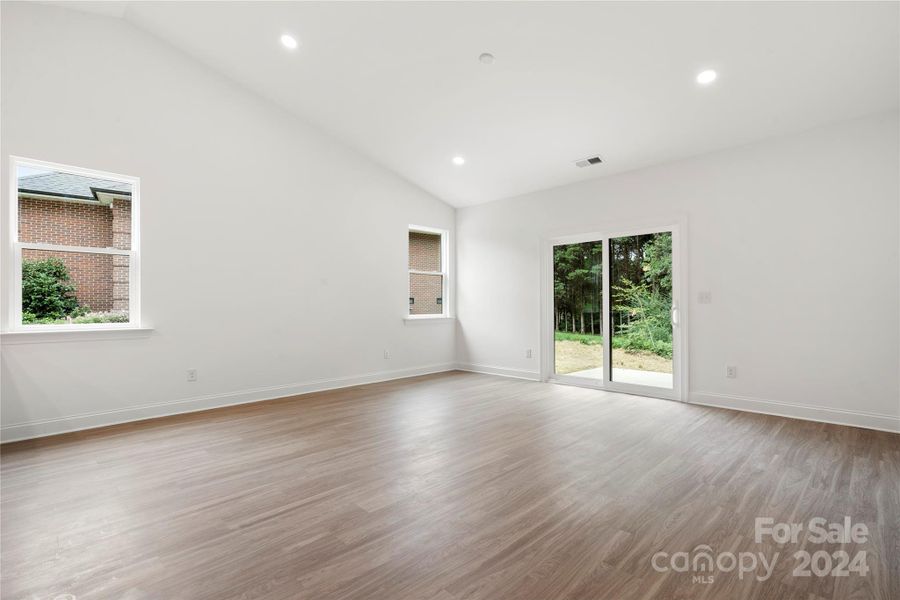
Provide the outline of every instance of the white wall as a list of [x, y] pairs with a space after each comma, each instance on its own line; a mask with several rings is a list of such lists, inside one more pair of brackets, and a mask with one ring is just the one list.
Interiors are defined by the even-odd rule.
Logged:
[[[2, 346], [2, 433], [5, 440], [342, 384], [448, 368], [455, 358], [453, 325], [448, 323], [403, 325], [407, 299], [406, 228], [409, 223], [454, 229], [454, 210], [447, 205], [124, 22], [48, 6], [2, 3], [2, 57], [3, 275], [10, 270], [7, 234], [9, 154], [139, 176], [142, 182], [143, 319], [155, 332], [140, 338], [53, 343], [13, 343], [7, 335]], [[187, 368], [199, 368], [199, 383], [186, 383]], [[3, 289], [3, 318], [8, 309]]]
[[[473, 368], [537, 378], [540, 358], [525, 359], [525, 348], [540, 348], [540, 240], [544, 237], [601, 230], [618, 221], [681, 214], [688, 219], [690, 400], [779, 414], [900, 430], [900, 391], [897, 368], [900, 363], [900, 262], [898, 256], [900, 187], [897, 113], [889, 113], [666, 165], [457, 210], [458, 261], [459, 361]], [[695, 295], [702, 290], [712, 291], [713, 304], [698, 306]], [[725, 364], [738, 365], [738, 379], [725, 379]]]

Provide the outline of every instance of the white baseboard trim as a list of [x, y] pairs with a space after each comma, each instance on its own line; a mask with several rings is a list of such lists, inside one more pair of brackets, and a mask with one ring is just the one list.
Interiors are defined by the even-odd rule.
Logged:
[[[5, 443], [137, 421], [317, 392], [455, 370], [459, 370], [536, 381], [540, 380], [540, 372], [470, 363], [444, 363], [411, 368], [252, 389], [196, 397], [126, 408], [33, 421], [0, 427], [0, 442]], [[721, 408], [900, 433], [900, 418], [891, 415], [822, 407], [707, 392], [691, 392], [690, 403]]]
[[459, 370], [485, 374], [490, 374], [508, 377], [531, 380], [536, 381], [540, 381], [540, 373], [536, 371], [531, 371], [486, 365], [469, 363], [457, 363], [456, 368]]
[[384, 371], [360, 375], [236, 391], [182, 399], [133, 407], [40, 420], [8, 425], [0, 427], [0, 443], [5, 443], [137, 421], [262, 401], [329, 390], [455, 370], [456, 363], [444, 363], [390, 371]]
[[841, 425], [846, 425], [895, 433], [900, 433], [900, 417], [883, 414], [790, 403], [755, 398], [698, 391], [690, 393], [690, 403], [695, 404], [798, 419]]
[[[708, 392], [691, 392], [689, 402], [693, 404], [820, 422], [858, 427], [896, 433], [900, 433], [900, 417], [883, 414], [790, 403], [740, 396], [719, 394]], [[539, 372], [470, 363], [457, 363], [458, 370], [537, 381], [541, 381]]]

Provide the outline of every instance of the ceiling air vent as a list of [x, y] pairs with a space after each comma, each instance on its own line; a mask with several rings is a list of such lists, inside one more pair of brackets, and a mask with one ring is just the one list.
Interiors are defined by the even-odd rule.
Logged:
[[599, 164], [602, 163], [602, 159], [598, 156], [589, 157], [575, 161], [575, 165], [581, 168]]

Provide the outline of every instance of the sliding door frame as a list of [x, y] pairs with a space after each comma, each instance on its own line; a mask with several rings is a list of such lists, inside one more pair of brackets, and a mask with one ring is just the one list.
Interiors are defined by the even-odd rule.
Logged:
[[[688, 352], [687, 335], [688, 329], [687, 264], [687, 218], [682, 216], [672, 218], [611, 223], [583, 233], [555, 234], [542, 240], [541, 249], [541, 381], [588, 387], [637, 395], [683, 401], [688, 400]], [[615, 238], [671, 231], [673, 260], [672, 279], [673, 336], [673, 388], [669, 389], [617, 382], [611, 379], [611, 341], [609, 316], [610, 312], [610, 240]], [[553, 285], [553, 246], [595, 241], [603, 242], [603, 373], [603, 380], [555, 374], [555, 331]]]

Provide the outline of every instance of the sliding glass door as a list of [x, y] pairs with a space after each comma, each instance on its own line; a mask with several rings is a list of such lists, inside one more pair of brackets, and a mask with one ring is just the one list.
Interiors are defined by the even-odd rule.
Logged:
[[552, 357], [549, 379], [646, 395], [680, 399], [679, 363], [680, 333], [678, 322], [678, 284], [677, 227], [673, 227], [597, 237], [592, 239], [554, 242], [550, 245], [552, 270], [552, 313], [550, 317], [552, 334], [548, 350]]

